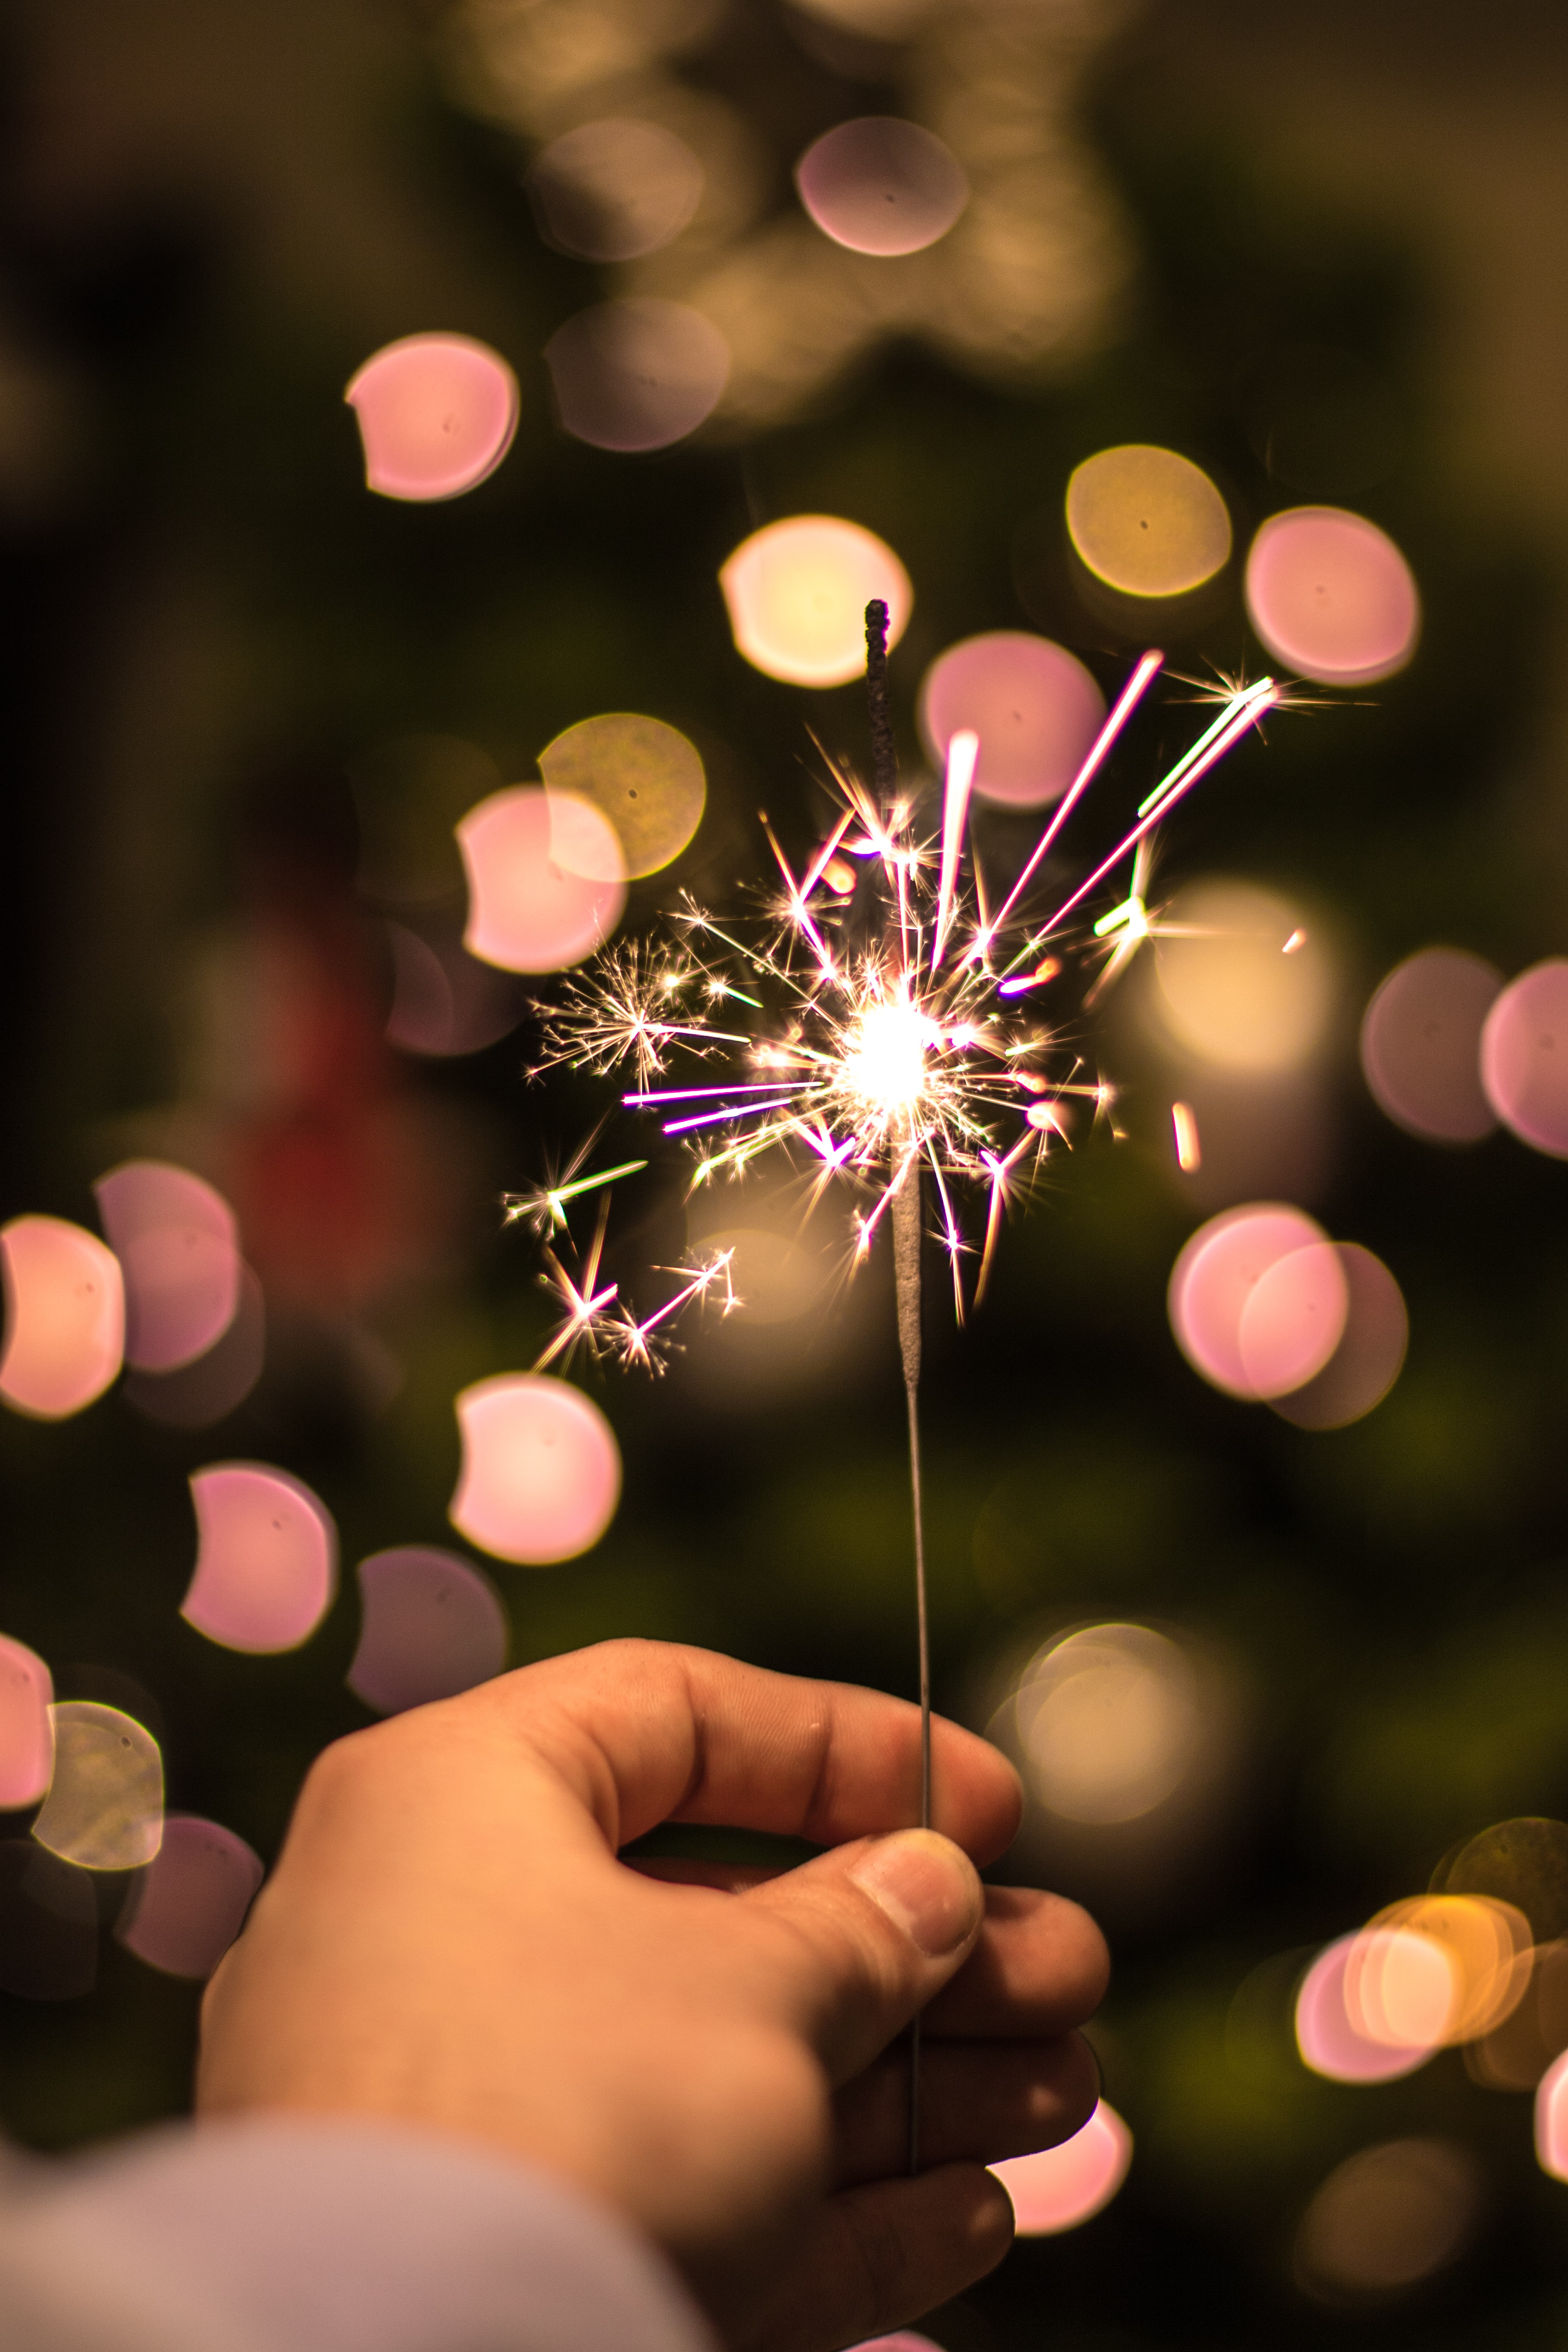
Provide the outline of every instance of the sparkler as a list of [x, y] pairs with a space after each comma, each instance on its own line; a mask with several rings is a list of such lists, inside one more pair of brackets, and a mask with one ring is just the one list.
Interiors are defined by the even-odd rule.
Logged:
[[[1155, 829], [1231, 749], [1288, 697], [1275, 680], [1224, 681], [1215, 717], [1144, 798], [1118, 845], [1042, 919], [1028, 910], [1054, 845], [1163, 665], [1160, 652], [1143, 654], [1023, 866], [994, 909], [967, 822], [980, 743], [972, 731], [955, 733], [947, 750], [940, 834], [923, 836], [917, 794], [900, 788], [887, 692], [887, 606], [867, 606], [868, 687], [873, 758], [870, 787], [829, 761], [839, 813], [804, 873], [797, 874], [763, 818], [780, 881], [759, 919], [722, 923], [687, 897], [660, 940], [619, 945], [566, 981], [545, 1017], [542, 1066], [636, 1075], [624, 1107], [659, 1117], [663, 1135], [689, 1139], [695, 1152], [692, 1190], [740, 1173], [776, 1150], [806, 1173], [813, 1205], [836, 1181], [857, 1190], [854, 1259], [864, 1260], [885, 1217], [890, 1227], [910, 1473], [921, 1712], [921, 1822], [931, 1825], [931, 1685], [919, 1414], [922, 1254], [929, 1186], [959, 1321], [984, 1292], [1005, 1217], [1067, 1134], [1075, 1097], [1109, 1115], [1114, 1096], [1040, 1014], [1040, 998], [1076, 948], [1105, 959], [1083, 1003], [1103, 995], [1146, 940], [1173, 931], [1148, 904]], [[547, 1248], [548, 1283], [565, 1310], [540, 1366], [584, 1349], [656, 1367], [658, 1331], [688, 1304], [715, 1293], [725, 1311], [736, 1304], [727, 1256], [672, 1270], [682, 1287], [642, 1324], [598, 1279], [608, 1195], [579, 1279]], [[544, 1236], [563, 1227], [567, 1202], [631, 1170], [578, 1177], [575, 1163], [563, 1182], [508, 1202]], [[1082, 938], [1068, 940], [1077, 910], [1131, 857], [1127, 895]], [[984, 1196], [985, 1212], [973, 1282], [966, 1296], [965, 1260], [975, 1255], [955, 1205], [966, 1189]], [[909, 2159], [919, 2162], [919, 2019], [915, 2020]]]

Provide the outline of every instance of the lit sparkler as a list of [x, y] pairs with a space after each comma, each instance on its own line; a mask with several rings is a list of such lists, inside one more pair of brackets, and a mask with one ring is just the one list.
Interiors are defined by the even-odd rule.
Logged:
[[[1105, 959], [1084, 1003], [1104, 993], [1145, 940], [1173, 930], [1148, 903], [1155, 830], [1224, 756], [1288, 697], [1275, 680], [1225, 681], [1215, 717], [1142, 801], [1125, 835], [1043, 919], [1032, 909], [1052, 847], [1163, 665], [1157, 651], [1141, 657], [1029, 856], [999, 898], [991, 894], [967, 823], [979, 746], [973, 732], [957, 732], [948, 747], [940, 832], [925, 835], [915, 794], [900, 787], [886, 689], [886, 606], [874, 602], [867, 610], [868, 679], [874, 757], [870, 788], [829, 762], [840, 809], [822, 845], [799, 874], [766, 828], [781, 880], [760, 919], [724, 922], [687, 898], [660, 941], [620, 945], [567, 981], [545, 1017], [542, 1065], [636, 1076], [622, 1102], [694, 1150], [693, 1189], [739, 1174], [775, 1150], [807, 1173], [813, 1202], [837, 1181], [857, 1191], [855, 1259], [866, 1257], [885, 1218], [891, 1231], [911, 1474], [921, 1717], [921, 1823], [931, 1819], [930, 1676], [919, 1424], [921, 1261], [928, 1189], [960, 1318], [984, 1290], [1005, 1216], [1068, 1133], [1073, 1097], [1108, 1114], [1113, 1095], [1041, 1013], [1040, 1000], [1074, 945]], [[718, 1284], [724, 1308], [734, 1303], [727, 1260], [676, 1270], [684, 1286], [645, 1324], [636, 1323], [611, 1284], [597, 1288], [605, 1215], [578, 1281], [548, 1252], [549, 1279], [565, 1311], [540, 1365], [584, 1349], [650, 1364], [657, 1329]], [[516, 1209], [543, 1234], [560, 1229], [565, 1202], [625, 1169], [522, 1195]], [[1081, 906], [1131, 858], [1126, 897], [1082, 937], [1069, 932]], [[972, 1191], [985, 1203], [979, 1245], [967, 1239], [958, 1204]], [[910, 2119], [911, 2168], [919, 2138], [918, 2020]], [[978, 1260], [966, 1295], [965, 1259]]]

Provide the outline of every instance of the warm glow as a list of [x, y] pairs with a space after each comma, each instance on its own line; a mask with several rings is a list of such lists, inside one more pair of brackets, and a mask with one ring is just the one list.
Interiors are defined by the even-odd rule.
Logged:
[[68, 1702], [53, 1708], [55, 1761], [49, 1790], [31, 1832], [38, 1843], [63, 1860], [87, 1870], [116, 1872], [142, 1867], [158, 1853], [162, 1837], [163, 1782], [162, 1760], [157, 1742], [142, 1726], [118, 1708], [92, 1702]]
[[1322, 1036], [1331, 1003], [1331, 972], [1313, 938], [1287, 954], [1284, 947], [1300, 927], [1300, 913], [1272, 893], [1248, 883], [1214, 878], [1180, 890], [1162, 913], [1155, 939], [1155, 961], [1163, 1024], [1181, 1046], [1226, 1069], [1258, 1073], [1287, 1070], [1309, 1059]]
[[728, 343], [711, 320], [689, 306], [658, 298], [636, 297], [595, 305], [567, 319], [543, 349], [561, 425], [576, 438], [603, 449], [626, 454], [669, 446], [696, 430], [717, 405], [729, 377], [731, 357]]
[[1568, 960], [1553, 957], [1531, 967], [1503, 990], [1490, 1008], [1482, 1028], [1480, 1068], [1486, 1097], [1496, 1115], [1521, 1140], [1551, 1156], [1568, 1158]]
[[[1289, 1204], [1265, 1202], [1242, 1205], [1211, 1219], [1191, 1237], [1177, 1258], [1168, 1286], [1167, 1303], [1172, 1329], [1184, 1354], [1205, 1380], [1229, 1394], [1250, 1400], [1258, 1395], [1243, 1350], [1242, 1323], [1255, 1290], [1270, 1269], [1293, 1254], [1326, 1244], [1327, 1236], [1312, 1218]], [[1281, 1311], [1277, 1318], [1265, 1302], [1265, 1316], [1254, 1328], [1259, 1358], [1275, 1362], [1282, 1336], [1280, 1326], [1293, 1300], [1288, 1283], [1271, 1303]]]
[[1385, 977], [1368, 1004], [1359, 1037], [1362, 1065], [1369, 1089], [1387, 1116], [1414, 1134], [1444, 1142], [1470, 1142], [1490, 1132], [1497, 1120], [1481, 1085], [1479, 1059], [1482, 1033], [1489, 1011], [1503, 987], [1502, 976], [1489, 961], [1465, 950], [1436, 946], [1410, 956]]
[[322, 1502], [307, 1486], [271, 1465], [239, 1462], [210, 1465], [193, 1474], [190, 1484], [199, 1535], [198, 1558], [180, 1613], [198, 1631], [219, 1645], [246, 1653], [268, 1654], [296, 1649], [310, 1636], [330, 1606], [336, 1589], [337, 1543], [334, 1523]]
[[1481, 2182], [1475, 2157], [1457, 2142], [1419, 2137], [1363, 2149], [1334, 2168], [1308, 2206], [1296, 2239], [1294, 2266], [1298, 2283], [1310, 2295], [1331, 2305], [1381, 2301], [1429, 2277], [1462, 2253], [1473, 2232], [1481, 2205]]
[[235, 1214], [216, 1190], [189, 1170], [162, 1161], [137, 1160], [121, 1164], [98, 1180], [93, 1188], [106, 1234], [121, 1265], [126, 1293], [125, 1361], [135, 1369], [163, 1374], [194, 1362], [216, 1344], [233, 1322], [240, 1299], [242, 1267]]
[[1100, 2099], [1089, 2118], [1076, 2135], [1056, 2147], [998, 2162], [987, 2168], [1006, 2189], [1014, 2206], [1017, 2234], [1026, 2237], [1056, 2234], [1079, 2226], [1109, 2204], [1121, 2187], [1130, 2167], [1133, 2150], [1132, 2136], [1120, 2115]]
[[52, 1681], [46, 1663], [22, 1643], [0, 1635], [0, 1811], [19, 1810], [37, 1802], [47, 1789], [53, 1767]]
[[343, 394], [357, 415], [370, 489], [386, 497], [420, 502], [450, 499], [478, 486], [499, 466], [512, 443], [520, 413], [518, 382], [505, 361], [483, 343], [461, 335], [430, 333], [412, 336], [383, 348], [360, 368]]
[[744, 658], [771, 677], [819, 688], [846, 683], [862, 674], [866, 660], [865, 613], [868, 603], [879, 598], [889, 606], [889, 646], [896, 646], [907, 625], [914, 600], [909, 576], [890, 547], [858, 524], [829, 516], [804, 514], [770, 524], [742, 541], [728, 558], [719, 575], [736, 646]]
[[1437, 2045], [1436, 2038], [1415, 2041], [1405, 2048], [1370, 2033], [1348, 2011], [1346, 1992], [1346, 1973], [1364, 1942], [1363, 1931], [1339, 1938], [1318, 1955], [1300, 1986], [1295, 2012], [1296, 2041], [1303, 2063], [1315, 2073], [1335, 2081], [1362, 2084], [1392, 2080], [1412, 2073], [1428, 2061]]
[[237, 1833], [201, 1817], [175, 1813], [165, 1818], [162, 1847], [154, 1859], [133, 1883], [115, 1930], [116, 1937], [147, 1965], [170, 1975], [193, 1979], [208, 1978], [236, 1938], [265, 1874], [260, 1859]]
[[607, 816], [585, 800], [537, 787], [519, 786], [490, 796], [463, 816], [456, 830], [468, 886], [469, 902], [464, 945], [476, 958], [507, 971], [540, 972], [567, 968], [584, 961], [614, 932], [626, 907], [625, 881], [615, 877], [625, 869], [618, 837]]
[[860, 1013], [846, 1046], [843, 1079], [845, 1088], [876, 1114], [895, 1114], [917, 1104], [923, 1089], [927, 1050], [938, 1040], [931, 1020], [907, 1000], [869, 1005]]
[[1015, 1704], [1017, 1735], [1030, 1789], [1046, 1810], [1067, 1821], [1103, 1823], [1137, 1820], [1176, 1793], [1197, 1759], [1203, 1734], [1197, 1682], [1189, 1661], [1176, 1643], [1149, 1626], [1109, 1622], [1075, 1632], [1039, 1653], [1022, 1675]]
[[1031, 633], [1009, 630], [985, 633], [951, 645], [930, 667], [921, 684], [918, 711], [921, 732], [932, 760], [945, 761], [950, 740], [961, 730], [973, 730], [980, 741], [973, 789], [983, 799], [1015, 808], [1039, 808], [1058, 798], [1075, 779], [1106, 718], [1105, 699], [1088, 668], [1061, 646]]
[[1115, 590], [1138, 598], [1168, 598], [1190, 592], [1212, 577], [1228, 561], [1233, 539], [1226, 501], [1206, 475], [1175, 451], [1146, 445], [1127, 445], [1104, 450], [1078, 466], [1069, 480], [1065, 502], [1068, 535], [1084, 565]]
[[452, 1522], [471, 1541], [496, 1557], [521, 1564], [543, 1565], [575, 1557], [599, 1541], [614, 1516], [620, 1495], [621, 1464], [615, 1435], [603, 1413], [580, 1390], [545, 1374], [499, 1375], [464, 1390], [454, 1401], [463, 1445], [462, 1470], [448, 1512]]
[[949, 148], [931, 132], [901, 117], [863, 117], [838, 124], [817, 139], [801, 156], [794, 174], [804, 208], [819, 229], [834, 242], [858, 253], [885, 257], [910, 255], [933, 245], [953, 226], [969, 200], [967, 177]]
[[42, 1420], [66, 1418], [97, 1400], [121, 1369], [124, 1328], [124, 1290], [119, 1262], [101, 1241], [78, 1225], [52, 1217], [27, 1214], [0, 1227], [0, 1266], [5, 1287], [5, 1338], [0, 1362], [0, 1399], [16, 1411]]
[[1368, 2037], [1398, 2045], [1424, 2041], [1457, 2044], [1481, 2037], [1503, 2022], [1524, 1997], [1531, 1972], [1531, 1931], [1522, 1911], [1492, 1896], [1429, 1894], [1390, 1906], [1369, 1924], [1346, 1967], [1346, 2012]]
[[429, 1547], [402, 1547], [381, 1551], [363, 1559], [357, 1570], [363, 1611], [359, 1642], [346, 1677], [350, 1689], [377, 1712], [389, 1714], [456, 1695], [494, 1676], [505, 1666], [509, 1624], [496, 1587], [477, 1567], [450, 1552]]
[[1381, 530], [1360, 516], [1333, 507], [1303, 507], [1275, 515], [1263, 523], [1252, 543], [1246, 570], [1246, 599], [1252, 625], [1274, 659], [1312, 680], [1352, 687], [1385, 678], [1405, 667], [1414, 652], [1420, 627], [1420, 605], [1414, 580], [1401, 551]]

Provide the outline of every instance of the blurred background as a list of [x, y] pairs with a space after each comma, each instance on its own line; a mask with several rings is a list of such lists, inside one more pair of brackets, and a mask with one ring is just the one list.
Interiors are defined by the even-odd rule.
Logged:
[[[323, 1743], [441, 1686], [619, 1633], [697, 1642], [779, 1668], [915, 1688], [900, 1390], [886, 1265], [845, 1282], [846, 1201], [805, 1221], [781, 1169], [688, 1202], [680, 1150], [623, 1119], [595, 1150], [651, 1163], [617, 1187], [605, 1269], [647, 1313], [690, 1248], [735, 1234], [742, 1312], [687, 1319], [665, 1377], [573, 1366], [586, 1517], [560, 1539], [512, 1536], [485, 1482], [477, 1385], [532, 1367], [552, 1327], [536, 1236], [500, 1201], [563, 1180], [617, 1089], [582, 1072], [534, 1076], [547, 955], [486, 945], [455, 827], [516, 786], [584, 719], [637, 712], [659, 809], [700, 761], [697, 828], [628, 863], [620, 937], [644, 933], [683, 890], [729, 908], [771, 871], [759, 809], [803, 862], [828, 823], [819, 753], [867, 761], [862, 690], [817, 647], [756, 646], [719, 570], [754, 532], [803, 515], [842, 519], [913, 589], [890, 665], [901, 758], [917, 784], [941, 755], [931, 667], [977, 636], [1049, 640], [1111, 701], [1145, 644], [1171, 660], [1118, 747], [1107, 793], [1131, 806], [1211, 717], [1177, 676], [1306, 679], [1172, 820], [1147, 893], [1156, 931], [1074, 1035], [1116, 1094], [1005, 1227], [989, 1297], [962, 1330], [930, 1285], [924, 1396], [937, 1703], [1010, 1748], [1030, 1791], [1012, 1874], [1081, 1895], [1112, 1936], [1100, 2142], [1036, 2189], [1041, 2233], [927, 2331], [948, 2352], [1550, 2343], [1568, 2328], [1568, 2118], [1553, 2103], [1568, 2011], [1568, 1595], [1564, 1595], [1568, 1087], [1552, 1078], [1568, 896], [1567, 23], [1552, 6], [1093, 0], [24, 0], [7, 13], [0, 238], [0, 658], [5, 673], [5, 1520], [0, 1636], [0, 2120], [22, 2142], [59, 2149], [184, 2107], [200, 1990]], [[1375, 526], [1363, 543], [1420, 607], [1381, 649], [1321, 652], [1270, 606], [1259, 527], [1313, 507]], [[1075, 468], [1130, 444], [1178, 453], [1222, 506], [1217, 554], [1142, 574], [1064, 503]], [[1286, 1260], [1329, 1297], [1329, 1346], [1266, 1376], [1245, 1300]], [[458, 336], [433, 442], [387, 348]], [[933, 134], [913, 160], [814, 143], [869, 116]], [[994, 794], [975, 837], [1014, 869], [1037, 829]], [[890, 171], [914, 246], [864, 229]], [[1068, 887], [1111, 837], [1093, 818], [1057, 863]]]

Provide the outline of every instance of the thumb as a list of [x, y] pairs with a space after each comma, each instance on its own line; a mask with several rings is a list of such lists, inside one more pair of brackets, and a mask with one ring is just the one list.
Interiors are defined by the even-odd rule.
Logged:
[[850, 1843], [747, 1892], [738, 1901], [794, 1932], [779, 1939], [782, 1965], [780, 1990], [791, 2021], [815, 2049], [835, 2088], [861, 2072], [947, 1982], [972, 1951], [984, 1916], [984, 1891], [974, 1866], [960, 1847], [936, 1832], [916, 1829]]

